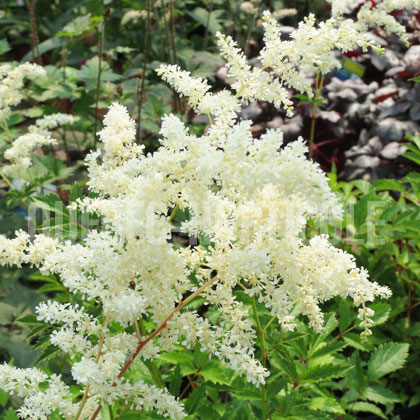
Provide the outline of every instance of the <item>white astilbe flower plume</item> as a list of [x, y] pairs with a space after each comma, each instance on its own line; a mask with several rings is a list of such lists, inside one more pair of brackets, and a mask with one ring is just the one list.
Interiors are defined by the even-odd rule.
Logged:
[[[388, 31], [395, 33], [408, 45], [408, 41], [405, 27], [397, 21], [395, 17], [390, 14], [393, 10], [403, 10], [416, 9], [420, 8], [420, 0], [384, 0], [373, 3], [369, 1], [363, 3], [357, 15], [357, 19], [356, 24], [360, 32], [365, 32], [368, 28], [381, 26]], [[327, 0], [331, 4], [332, 14], [334, 18], [341, 19], [344, 14], [348, 11], [350, 7], [355, 5], [353, 0]], [[359, 4], [364, 2], [358, 1]]]
[[23, 97], [21, 90], [23, 86], [25, 78], [32, 79], [46, 76], [45, 70], [40, 65], [29, 63], [25, 63], [20, 65], [12, 70], [10, 65], [7, 64], [0, 66], [0, 122], [6, 120], [11, 111], [11, 107], [18, 105], [22, 101]]
[[[369, 280], [366, 270], [357, 267], [354, 257], [331, 245], [326, 236], [317, 236], [308, 241], [303, 239], [308, 219], [315, 218], [342, 217], [342, 208], [318, 165], [306, 157], [307, 147], [302, 137], [283, 147], [283, 134], [278, 130], [269, 130], [258, 139], [253, 139], [251, 122], [237, 120], [242, 102], [261, 100], [278, 101], [288, 109], [285, 85], [306, 91], [308, 86], [299, 69], [327, 71], [335, 65], [330, 56], [333, 47], [345, 51], [358, 45], [366, 48], [369, 44], [355, 26], [345, 19], [336, 24], [333, 19], [317, 26], [313, 17], [307, 18], [294, 33], [291, 41], [280, 41], [276, 22], [266, 13], [266, 46], [261, 54], [264, 70], [250, 67], [231, 39], [220, 35], [219, 42], [233, 80], [233, 91], [211, 92], [207, 81], [193, 78], [175, 66], [162, 66], [157, 72], [180, 93], [197, 112], [207, 114], [212, 124], [203, 136], [193, 135], [179, 118], [169, 114], [162, 119], [160, 149], [146, 156], [135, 141], [135, 124], [121, 104], [112, 104], [99, 134], [102, 148], [91, 152], [86, 159], [89, 189], [96, 194], [79, 200], [71, 207], [102, 216], [103, 230], [90, 230], [79, 244], [38, 235], [31, 241], [29, 235], [19, 230], [13, 240], [0, 235], [0, 264], [21, 266], [26, 263], [38, 267], [42, 274], [55, 274], [66, 289], [85, 302], [85, 307], [51, 301], [40, 304], [36, 311], [38, 320], [52, 326], [50, 342], [70, 357], [72, 378], [86, 394], [85, 405], [76, 405], [68, 395], [68, 391], [61, 379], [34, 369], [22, 370], [5, 365], [0, 366], [0, 387], [17, 394], [25, 400], [19, 414], [22, 418], [45, 418], [55, 409], [71, 419], [79, 409], [79, 419], [91, 418], [99, 404], [121, 402], [139, 410], [154, 410], [173, 419], [184, 418], [183, 405], [166, 391], [123, 376], [136, 356], [148, 361], [179, 344], [191, 348], [196, 345], [257, 386], [264, 384], [269, 373], [255, 356], [256, 332], [247, 309], [237, 298], [236, 290], [240, 281], [248, 295], [262, 303], [279, 322], [279, 327], [290, 332], [296, 325], [294, 308], [299, 305], [304, 318], [317, 333], [323, 329], [322, 303], [335, 297], [351, 298], [357, 307], [363, 339], [371, 333], [373, 311], [368, 306], [377, 297], [386, 298], [391, 294], [389, 289]], [[195, 247], [175, 247], [172, 242], [173, 216], [178, 208], [189, 214], [180, 225], [181, 233], [201, 239]], [[221, 314], [217, 324], [185, 304], [199, 294]], [[147, 338], [135, 331], [140, 319], [146, 319], [158, 326]], [[41, 405], [44, 397], [49, 406]]]
[[50, 129], [51, 130], [61, 125], [72, 124], [77, 120], [77, 118], [68, 114], [57, 113], [55, 114], [49, 115], [37, 120], [34, 125], [28, 126], [28, 133], [20, 136], [14, 140], [10, 148], [5, 151], [4, 157], [10, 161], [10, 164], [3, 167], [4, 172], [7, 173], [14, 171], [24, 170], [28, 168], [32, 165], [31, 157], [34, 148], [49, 145], [57, 145], [57, 140], [51, 137]]
[[[358, 12], [357, 20], [346, 19], [342, 16], [353, 2], [346, 0], [330, 0], [332, 7], [332, 17], [318, 25], [313, 14], [305, 18], [291, 34], [289, 40], [281, 40], [281, 28], [273, 14], [267, 11], [263, 13], [264, 41], [265, 45], [257, 58], [263, 67], [251, 66], [232, 38], [219, 33], [216, 34], [222, 57], [226, 60], [229, 78], [233, 92], [223, 92], [223, 100], [216, 106], [208, 82], [200, 78], [195, 78], [175, 65], [161, 65], [156, 72], [182, 96], [186, 97], [187, 101], [196, 112], [215, 116], [216, 120], [213, 128], [217, 136], [223, 135], [220, 126], [226, 124], [221, 117], [232, 123], [240, 109], [239, 100], [244, 104], [256, 101], [266, 101], [286, 110], [287, 115], [291, 116], [293, 112], [293, 105], [288, 87], [313, 97], [312, 87], [306, 76], [314, 71], [325, 74], [341, 65], [332, 52], [338, 50], [344, 53], [361, 47], [364, 52], [370, 47], [380, 53], [384, 50], [369, 39], [366, 31], [373, 26], [381, 26], [399, 36], [406, 42], [405, 28], [389, 13], [396, 9], [413, 9], [419, 6], [420, 0], [384, 0], [376, 7], [372, 7], [370, 2], [365, 3]], [[220, 109], [224, 104], [225, 110]]]
[[[213, 287], [201, 291], [207, 303], [218, 308], [221, 314], [221, 326], [213, 325], [194, 311], [178, 312], [167, 322], [159, 340], [147, 344], [139, 356], [148, 359], [172, 348], [177, 342], [190, 347], [197, 343], [228, 367], [246, 376], [247, 380], [257, 385], [265, 382], [268, 372], [254, 356], [256, 334], [246, 309], [236, 299], [233, 290], [242, 278], [251, 285], [247, 292], [264, 304], [285, 330], [294, 329], [293, 308], [297, 301], [315, 331], [322, 331], [323, 315], [319, 304], [336, 296], [351, 297], [360, 308], [359, 315], [367, 337], [373, 312], [365, 306], [377, 296], [388, 297], [390, 290], [368, 281], [367, 272], [357, 268], [353, 257], [333, 247], [325, 237], [316, 237], [307, 245], [300, 237], [309, 217], [340, 216], [342, 211], [337, 198], [329, 189], [327, 179], [317, 165], [305, 157], [306, 147], [302, 138], [282, 149], [282, 132], [271, 129], [258, 140], [253, 140], [250, 121], [235, 122], [219, 120], [218, 137], [211, 130], [201, 137], [193, 136], [179, 119], [172, 115], [165, 117], [162, 126], [162, 147], [152, 155], [144, 156], [136, 145], [133, 123], [124, 107], [115, 103], [110, 109], [100, 135], [104, 143], [104, 152], [96, 151], [88, 158], [90, 184], [99, 196], [78, 201], [79, 208], [104, 216], [105, 228], [100, 232], [92, 230], [81, 245], [40, 236], [30, 243], [28, 235], [18, 231], [16, 239], [1, 238], [0, 264], [34, 264], [45, 274], [52, 273], [58, 275], [66, 289], [101, 305], [105, 322], [87, 313], [85, 308], [54, 302], [41, 303], [37, 309], [38, 320], [62, 327], [52, 332], [50, 341], [73, 359], [72, 376], [83, 387], [88, 387], [97, 400], [110, 403], [121, 399], [134, 406], [167, 413], [176, 420], [183, 417], [182, 405], [169, 394], [144, 384], [126, 381], [114, 382], [138, 343], [136, 334], [107, 335], [107, 325], [114, 322], [127, 327], [146, 315], [159, 326], [179, 301], [183, 293], [197, 289], [188, 278], [193, 271], [199, 286], [207, 283], [216, 272]], [[168, 215], [175, 205], [190, 210], [191, 217], [181, 225], [181, 231], [195, 236], [206, 235], [211, 242], [210, 248], [200, 247], [175, 249], [169, 241], [172, 227]], [[31, 395], [25, 399], [21, 413], [40, 413], [38, 399]], [[104, 176], [109, 180], [122, 178], [124, 182], [103, 183]], [[0, 378], [2, 387], [14, 373]], [[104, 336], [101, 345], [91, 338]], [[93, 410], [91, 401], [86, 413]]]

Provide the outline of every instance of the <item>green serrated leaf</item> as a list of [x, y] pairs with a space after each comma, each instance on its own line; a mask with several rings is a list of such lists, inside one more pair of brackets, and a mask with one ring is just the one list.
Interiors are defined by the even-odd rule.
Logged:
[[43, 350], [41, 354], [35, 362], [34, 364], [36, 365], [42, 361], [52, 357], [58, 353], [62, 352], [60, 351], [62, 350], [56, 347], [57, 346], [50, 345]]
[[390, 305], [386, 303], [377, 303], [371, 305], [371, 309], [375, 312], [372, 318], [373, 321], [375, 326], [378, 325], [385, 323], [388, 319], [390, 315], [391, 309], [391, 305]]
[[340, 351], [348, 345], [344, 342], [334, 341], [336, 342], [328, 343], [324, 343], [318, 347], [318, 349], [314, 352], [313, 352], [311, 357], [311, 361], [314, 359], [323, 357], [328, 355], [332, 355]]
[[335, 398], [329, 397], [324, 396], [322, 397], [315, 397], [310, 399], [307, 403], [307, 407], [312, 410], [329, 412], [336, 414], [345, 414], [344, 410]]
[[205, 384], [202, 384], [199, 386], [190, 393], [188, 398], [186, 402], [185, 403], [185, 409], [188, 414], [192, 414], [195, 410], [201, 399], [205, 397]]
[[349, 370], [346, 375], [348, 381], [352, 388], [354, 388], [358, 393], [365, 385], [366, 379], [362, 369], [360, 356], [358, 351], [355, 351], [351, 356], [349, 360], [351, 368]]
[[295, 362], [290, 358], [289, 352], [280, 346], [271, 356], [270, 360], [271, 359], [274, 366], [282, 370], [288, 375], [291, 380], [295, 380], [298, 378], [298, 374], [296, 368]]
[[349, 345], [359, 350], [368, 352], [372, 350], [373, 346], [369, 343], [363, 343], [362, 344], [361, 339], [359, 334], [352, 333], [348, 333], [343, 336], [343, 340]]
[[373, 385], [367, 387], [364, 391], [362, 395], [366, 399], [373, 402], [382, 404], [386, 405], [392, 403], [399, 402], [400, 398], [391, 391], [387, 389], [383, 386], [379, 384]]
[[376, 192], [377, 191], [390, 190], [394, 190], [403, 192], [406, 190], [403, 184], [399, 181], [392, 179], [381, 179], [374, 182], [373, 186]]
[[373, 404], [366, 402], [357, 402], [351, 405], [351, 407], [352, 411], [361, 412], [366, 412], [374, 414], [378, 416], [383, 419], [387, 420], [388, 418], [387, 417], [380, 408]]
[[9, 393], [1, 389], [0, 390], [0, 406], [4, 407], [9, 399]]
[[299, 379], [299, 382], [303, 383], [320, 381], [343, 376], [348, 369], [347, 367], [338, 365], [320, 365], [316, 366], [306, 369]]
[[51, 325], [41, 325], [32, 329], [32, 330], [28, 335], [27, 337], [29, 338], [34, 337], [39, 335], [43, 332], [52, 327], [49, 326]]
[[3, 414], [2, 419], [3, 420], [19, 420], [19, 419], [14, 409], [10, 407], [9, 407], [5, 413]]
[[[38, 50], [41, 55], [47, 52], [60, 47], [62, 46], [62, 39], [55, 37], [54, 37], [41, 42], [38, 46]], [[21, 62], [26, 62], [31, 60], [32, 56], [32, 52], [30, 50], [21, 60]]]
[[219, 360], [211, 359], [206, 362], [200, 370], [200, 373], [206, 381], [210, 381], [216, 384], [229, 385], [231, 381], [226, 368], [225, 369]]
[[4, 39], [0, 40], [0, 55], [2, 55], [11, 50], [10, 46], [7, 40], [8, 39]]
[[78, 17], [72, 21], [66, 24], [61, 31], [56, 34], [57, 37], [64, 36], [70, 36], [68, 37], [78, 36], [90, 29], [91, 17], [91, 13]]
[[45, 323], [41, 321], [38, 321], [35, 315], [33, 314], [28, 314], [22, 317], [17, 320], [18, 322], [27, 325], [37, 325], [37, 326], [41, 325], [45, 325]]
[[370, 358], [368, 365], [368, 376], [370, 380], [376, 380], [389, 373], [397, 370], [401, 368], [405, 362], [408, 356], [409, 344], [407, 343], [386, 343], [378, 347]]
[[68, 216], [68, 211], [66, 207], [59, 197], [55, 194], [51, 193], [38, 197], [34, 197], [31, 202], [38, 208], [49, 211], [55, 214], [63, 215], [64, 216]]
[[344, 331], [348, 328], [352, 321], [354, 317], [350, 308], [350, 304], [347, 300], [343, 299], [341, 299], [339, 305], [339, 326], [340, 332]]
[[193, 362], [192, 354], [191, 356], [185, 351], [183, 352], [176, 352], [164, 353], [159, 356], [159, 358], [168, 362], [175, 364], [179, 364], [181, 368], [181, 372], [183, 376], [184, 376], [196, 373], [196, 368]]
[[58, 283], [54, 284], [46, 284], [40, 287], [38, 290], [42, 292], [60, 292], [67, 291], [67, 289], [65, 287]]
[[[94, 57], [89, 60], [86, 63], [79, 71], [78, 74], [79, 79], [85, 83], [87, 89], [92, 90], [96, 89], [96, 84], [98, 75], [99, 67], [99, 57]], [[114, 82], [122, 78], [121, 76], [111, 71], [109, 65], [105, 62], [101, 62], [101, 82]]]
[[273, 397], [286, 387], [289, 382], [288, 378], [282, 377], [281, 377], [274, 380], [275, 381], [270, 381], [267, 385], [267, 397], [269, 398]]
[[170, 393], [174, 396], [178, 396], [179, 394], [182, 380], [181, 369], [179, 364], [177, 364], [172, 374], [169, 389]]
[[83, 184], [84, 186], [85, 182], [76, 182], [72, 187], [69, 197], [69, 202], [71, 203], [75, 201], [83, 196]]
[[186, 13], [196, 21], [205, 27], [208, 27], [209, 32], [214, 34], [219, 31], [223, 30], [222, 24], [220, 20], [220, 16], [223, 11], [221, 10], [216, 10], [212, 12], [209, 17], [209, 13], [206, 9], [199, 7], [194, 8], [196, 9], [190, 10], [186, 10]]

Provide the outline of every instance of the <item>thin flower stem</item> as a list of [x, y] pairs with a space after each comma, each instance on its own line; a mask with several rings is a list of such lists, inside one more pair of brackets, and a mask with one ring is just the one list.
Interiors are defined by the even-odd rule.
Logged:
[[93, 148], [96, 149], [97, 137], [98, 116], [100, 89], [102, 66], [103, 42], [104, 34], [105, 16], [100, 24], [99, 33], [99, 44], [98, 69], [96, 89], [95, 115], [94, 136], [94, 141]]
[[136, 331], [137, 339], [138, 337], [139, 342], [141, 342], [142, 338], [141, 333], [139, 327], [139, 320], [138, 322], [135, 318], [134, 321], [134, 323]]
[[[169, 7], [169, 17], [170, 35], [172, 54], [172, 58], [173, 64], [178, 64], [177, 55], [176, 43], [175, 38], [175, 27], [174, 8], [175, 0], [170, 0]], [[175, 109], [177, 113], [181, 112], [181, 104], [179, 95], [174, 91], [174, 95]]]
[[15, 189], [15, 188], [7, 177], [3, 172], [3, 171], [0, 170], [0, 176], [3, 180], [9, 187], [11, 189]]
[[169, 14], [170, 32], [171, 40], [172, 56], [173, 64], [177, 64], [177, 55], [175, 37], [175, 29], [174, 10], [174, 6], [175, 0], [170, 0], [169, 7]]
[[171, 53], [170, 39], [169, 30], [169, 26], [167, 16], [167, 12], [165, 8], [164, 7], [163, 13], [163, 17], [165, 29], [165, 35], [167, 48], [168, 60], [171, 64], [175, 64], [173, 62], [173, 59]]
[[75, 417], [75, 420], [78, 420], [82, 412], [88, 398], [89, 388], [90, 390], [90, 385], [87, 385], [85, 389], [81, 403]]
[[1, 124], [8, 138], [11, 143], [13, 142], [13, 138], [8, 127], [7, 121], [5, 120], [3, 120]]
[[350, 327], [343, 332], [338, 334], [337, 336], [332, 339], [329, 343], [330, 344], [336, 341], [341, 337], [342, 337], [349, 332], [353, 330], [358, 326], [356, 325], [354, 325]]
[[112, 407], [108, 402], [107, 406], [108, 404], [108, 410], [110, 418], [110, 420], [114, 420], [114, 415]]
[[[200, 295], [203, 291], [214, 283], [219, 279], [217, 275], [205, 283], [193, 293], [185, 299], [179, 303], [165, 319], [160, 326], [153, 331], [146, 339], [140, 342], [137, 348], [133, 354], [121, 370], [117, 377], [116, 382], [115, 380], [112, 385], [114, 388], [117, 384], [117, 380], [122, 379], [122, 377], [129, 368], [136, 358], [144, 346], [159, 334], [163, 329], [167, 327], [168, 321], [187, 304], [196, 297]], [[100, 404], [95, 411], [92, 416], [90, 420], [94, 420], [98, 415], [102, 407], [102, 404]], [[78, 420], [77, 418], [74, 420]]]
[[311, 120], [310, 136], [309, 145], [309, 159], [312, 159], [313, 154], [313, 150], [315, 131], [316, 119], [318, 106], [319, 106], [317, 102], [320, 96], [324, 82], [325, 75], [323, 73], [320, 80], [320, 73], [318, 70], [317, 74], [315, 86], [315, 103], [314, 103], [312, 115]]
[[420, 305], [420, 301], [417, 302], [410, 307], [410, 311], [411, 310]]
[[146, 8], [147, 12], [146, 25], [146, 33], [145, 46], [143, 54], [143, 65], [141, 79], [140, 87], [137, 91], [137, 104], [138, 110], [136, 140], [139, 145], [141, 141], [141, 121], [145, 88], [145, 82], [148, 62], [150, 45], [151, 25], [151, 0], [146, 0]]
[[30, 19], [31, 27], [31, 44], [32, 60], [34, 61], [36, 60], [39, 65], [42, 65], [42, 58], [40, 54], [38, 36], [36, 24], [36, 17], [35, 12], [36, 0], [26, 0], [25, 2], [28, 10]]
[[266, 325], [263, 330], [263, 334], [264, 333], [266, 332], [268, 328], [271, 324], [277, 317], [278, 316], [273, 316]]
[[182, 399], [186, 392], [189, 388], [191, 386], [190, 382], [188, 382], [184, 389], [179, 396], [179, 400], [183, 400]]
[[[260, 339], [260, 344], [262, 356], [262, 364], [265, 369], [266, 367], [267, 357], [265, 347], [265, 339], [264, 337], [265, 331], [262, 327], [258, 316], [256, 302], [254, 297], [252, 297], [251, 301], [257, 328], [257, 332]], [[261, 420], [267, 420], [267, 409], [266, 392], [266, 388], [265, 384], [261, 384]]]
[[174, 208], [169, 218], [169, 222], [170, 224], [173, 220], [179, 208], [179, 204], [177, 203]]

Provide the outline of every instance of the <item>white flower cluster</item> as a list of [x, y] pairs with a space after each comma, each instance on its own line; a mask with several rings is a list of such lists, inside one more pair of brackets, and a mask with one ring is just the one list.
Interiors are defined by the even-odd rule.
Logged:
[[[390, 32], [396, 33], [407, 45], [408, 43], [405, 27], [396, 20], [390, 13], [395, 10], [420, 8], [420, 0], [381, 0], [383, 1], [378, 1], [373, 4], [369, 1], [364, 3], [361, 7], [357, 15], [357, 20], [358, 30], [362, 32], [366, 31], [368, 28], [380, 26]], [[348, 10], [350, 6], [354, 6], [354, 0], [328, 0], [331, 4], [333, 17], [340, 21], [342, 17]]]
[[72, 124], [79, 118], [69, 114], [57, 113], [54, 114], [48, 115], [36, 120], [35, 124], [29, 127], [28, 129], [30, 133], [36, 133], [42, 135], [46, 137], [50, 136], [50, 132], [51, 130], [63, 125]]
[[5, 151], [4, 157], [10, 161], [10, 165], [5, 165], [3, 169], [5, 173], [9, 173], [12, 171], [17, 171], [26, 169], [30, 167], [32, 163], [31, 158], [32, 152], [34, 148], [47, 145], [53, 145], [57, 144], [57, 140], [51, 137], [50, 130], [55, 128], [60, 125], [72, 124], [76, 121], [76, 117], [68, 114], [57, 113], [55, 114], [49, 115], [37, 120], [34, 125], [29, 126], [28, 133], [20, 136], [15, 140], [10, 148]]
[[[288, 116], [292, 115], [293, 108], [288, 88], [293, 88], [312, 97], [313, 93], [307, 75], [315, 71], [325, 74], [340, 65], [332, 52], [336, 49], [344, 53], [361, 47], [365, 52], [370, 46], [380, 53], [382, 48], [369, 39], [366, 31], [373, 26], [382, 26], [389, 31], [397, 34], [406, 42], [405, 29], [389, 12], [398, 9], [413, 9], [420, 6], [420, 0], [384, 0], [376, 7], [372, 7], [370, 2], [365, 3], [358, 13], [356, 21], [342, 18], [348, 7], [355, 4], [348, 0], [329, 0], [332, 5], [332, 17], [317, 26], [315, 16], [311, 14], [291, 33], [290, 40], [281, 40], [281, 28], [272, 13], [265, 12], [263, 16], [264, 38], [265, 45], [257, 59], [262, 63], [262, 68], [248, 64], [245, 56], [237, 47], [235, 41], [230, 37], [217, 33], [219, 47], [228, 69], [228, 76], [233, 79], [232, 88], [236, 93], [234, 97], [226, 92], [217, 94], [222, 100], [215, 100], [215, 96], [208, 92], [210, 87], [205, 80], [192, 78], [188, 72], [182, 71], [175, 65], [163, 65], [158, 68], [157, 73], [169, 83], [183, 96], [187, 97], [189, 103], [196, 112], [210, 115], [218, 110], [220, 115], [225, 115], [225, 119], [231, 121], [240, 108], [239, 101], [246, 103], [257, 100], [270, 102], [279, 108], [283, 106], [286, 110]], [[216, 103], [225, 104], [222, 113]]]
[[[20, 418], [31, 420], [48, 420], [50, 414], [55, 411], [62, 413], [67, 418], [75, 418], [78, 410], [78, 404], [72, 403], [72, 396], [68, 386], [62, 381], [61, 377], [54, 374], [49, 376], [43, 372], [36, 368], [22, 369], [4, 364], [0, 366], [0, 380], [1, 388], [7, 392], [14, 393], [24, 401], [22, 406], [17, 411]], [[93, 414], [96, 407], [95, 401], [92, 399], [87, 406], [85, 412]], [[85, 415], [84, 419], [89, 418]]]
[[[24, 232], [18, 232], [15, 239], [0, 238], [0, 265], [34, 264], [45, 274], [54, 273], [69, 291], [96, 305], [103, 312], [95, 316], [82, 307], [48, 301], [37, 307], [37, 318], [54, 326], [50, 341], [73, 359], [72, 376], [87, 396], [79, 406], [78, 415], [74, 417], [76, 403], [68, 396], [67, 388], [58, 377], [44, 375], [35, 369], [23, 371], [4, 365], [0, 368], [0, 386], [21, 395], [25, 401], [20, 413], [22, 418], [42, 418], [55, 410], [77, 420], [91, 417], [97, 403], [120, 401], [139, 409], [154, 409], [176, 420], [185, 416], [182, 405], [166, 391], [141, 382], [131, 382], [122, 375], [136, 355], [144, 360], [159, 356], [159, 352], [172, 350], [177, 343], [189, 347], [198, 342], [204, 350], [257, 385], [264, 383], [269, 373], [254, 356], [256, 334], [247, 310], [236, 298], [234, 291], [240, 282], [248, 294], [264, 304], [284, 330], [293, 330], [295, 321], [292, 311], [297, 305], [316, 331], [322, 331], [324, 317], [319, 305], [335, 296], [350, 297], [358, 308], [365, 337], [369, 334], [373, 312], [365, 305], [378, 297], [389, 297], [390, 289], [368, 281], [367, 271], [358, 268], [352, 256], [332, 246], [326, 236], [318, 236], [307, 242], [302, 237], [308, 218], [340, 217], [343, 212], [338, 200], [329, 187], [327, 178], [318, 165], [305, 157], [307, 149], [303, 138], [282, 147], [282, 132], [270, 129], [259, 139], [253, 139], [250, 121], [237, 121], [240, 101], [273, 100], [290, 107], [283, 84], [306, 90], [305, 80], [300, 77], [297, 67], [327, 71], [332, 65], [327, 53], [335, 46], [344, 50], [366, 43], [346, 20], [336, 27], [331, 20], [316, 29], [312, 16], [301, 24], [289, 44], [277, 39], [277, 28], [271, 17], [266, 14], [266, 46], [261, 56], [271, 71], [251, 68], [231, 40], [220, 35], [219, 42], [235, 83], [236, 97], [226, 90], [213, 95], [206, 80], [195, 79], [175, 66], [162, 66], [158, 71], [196, 110], [215, 118], [204, 136], [197, 137], [174, 115], [164, 116], [161, 131], [161, 147], [153, 154], [143, 155], [143, 148], [135, 144], [135, 126], [126, 109], [117, 103], [111, 106], [99, 136], [104, 148], [92, 152], [86, 159], [89, 176], [88, 185], [97, 197], [80, 199], [74, 206], [101, 215], [105, 223], [101, 231], [91, 230], [82, 243], [64, 242], [38, 235], [32, 243]], [[189, 211], [189, 218], [181, 224], [181, 232], [200, 238], [199, 245], [181, 248], [172, 244], [173, 214], [178, 208]], [[183, 304], [199, 294], [221, 313], [217, 326]], [[143, 317], [159, 326], [148, 338], [132, 332]], [[59, 383], [57, 394], [38, 386], [40, 382]], [[130, 328], [124, 333], [112, 334], [108, 328], [113, 323]], [[37, 126], [50, 128], [51, 124]]]
[[40, 77], [44, 77], [46, 74], [45, 70], [40, 66], [32, 63], [25, 63], [13, 69], [9, 64], [0, 65], [0, 121], [3, 121], [10, 115], [11, 107], [19, 104], [23, 98], [23, 97], [20, 91], [23, 86], [25, 78], [34, 79]]
[[[245, 374], [248, 380], [256, 384], [263, 383], [268, 373], [254, 357], [255, 332], [246, 309], [235, 298], [233, 291], [239, 281], [247, 282], [249, 293], [265, 304], [285, 329], [292, 329], [294, 320], [290, 313], [296, 301], [317, 332], [322, 329], [322, 313], [318, 304], [337, 295], [350, 296], [362, 307], [376, 296], [389, 296], [389, 290], [368, 281], [366, 272], [357, 268], [351, 256], [331, 246], [325, 237], [316, 237], [308, 245], [300, 237], [308, 217], [330, 214], [340, 216], [341, 210], [336, 197], [329, 189], [327, 179], [316, 164], [305, 158], [305, 143], [301, 139], [280, 150], [283, 135], [278, 131], [270, 130], [257, 141], [252, 138], [250, 122], [244, 121], [222, 127], [226, 135], [215, 137], [211, 132], [201, 137], [192, 136], [181, 121], [173, 115], [165, 117], [162, 126], [162, 147], [152, 155], [144, 156], [134, 142], [134, 123], [121, 105], [113, 104], [100, 135], [105, 150], [95, 152], [87, 159], [91, 189], [99, 193], [97, 198], [86, 198], [78, 203], [81, 208], [98, 213], [104, 217], [106, 228], [101, 232], [91, 231], [82, 245], [38, 236], [32, 244], [25, 233], [18, 232], [16, 239], [1, 238], [0, 264], [34, 263], [44, 273], [57, 274], [67, 289], [101, 305], [106, 324], [84, 312], [84, 308], [50, 302], [42, 304], [37, 309], [38, 319], [62, 327], [51, 334], [51, 342], [75, 359], [72, 370], [73, 377], [81, 386], [89, 388], [92, 399], [111, 402], [120, 398], [135, 405], [165, 410], [174, 418], [182, 418], [182, 408], [172, 396], [145, 384], [133, 384], [122, 380], [115, 385], [118, 374], [139, 343], [136, 334], [107, 335], [107, 325], [113, 321], [127, 327], [147, 315], [159, 326], [185, 293], [196, 290], [188, 278], [193, 271], [200, 286], [212, 280], [212, 273], [217, 273], [212, 286], [203, 290], [202, 294], [208, 303], [219, 308], [222, 322], [216, 327], [193, 311], [177, 312], [168, 322], [158, 341], [146, 345], [140, 357], [148, 358], [170, 349], [180, 341], [189, 346], [196, 342], [231, 368]], [[181, 231], [194, 235], [206, 235], [212, 246], [177, 249], [170, 243], [172, 225], [167, 212], [175, 206], [190, 210], [191, 218], [182, 224]], [[156, 392], [161, 396], [148, 402], [147, 396]], [[94, 338], [104, 336], [101, 347]], [[365, 318], [372, 314], [364, 310], [362, 314]]]

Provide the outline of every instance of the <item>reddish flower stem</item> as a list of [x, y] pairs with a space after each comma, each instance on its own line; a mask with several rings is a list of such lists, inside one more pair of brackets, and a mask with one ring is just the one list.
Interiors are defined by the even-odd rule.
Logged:
[[[218, 278], [218, 276], [215, 276], [204, 284], [198, 289], [184, 300], [178, 303], [178, 304], [166, 318], [159, 327], [155, 330], [144, 340], [140, 342], [137, 348], [133, 354], [121, 370], [116, 379], [121, 379], [121, 378], [135, 360], [139, 353], [145, 345], [160, 333], [163, 329], [167, 327], [167, 322], [179, 311], [189, 302], [197, 296], [206, 288], [215, 282]], [[95, 411], [90, 420], [94, 420], [100, 412], [103, 404], [100, 404]], [[112, 383], [113, 388], [117, 385], [117, 380]]]

